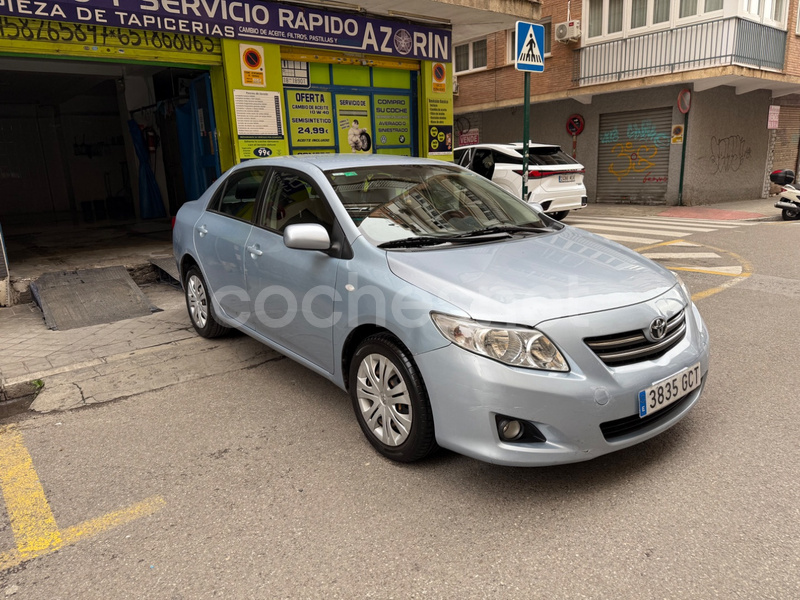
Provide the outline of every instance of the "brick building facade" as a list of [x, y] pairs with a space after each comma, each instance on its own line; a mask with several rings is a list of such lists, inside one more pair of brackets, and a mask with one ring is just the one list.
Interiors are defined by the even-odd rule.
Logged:
[[[703, 204], [711, 201], [753, 199], [768, 193], [767, 175], [772, 168], [797, 168], [800, 139], [800, 29], [797, 0], [555, 0], [542, 5], [540, 22], [546, 26], [545, 71], [531, 75], [530, 140], [559, 144], [586, 165], [586, 181], [590, 202], [621, 202], [665, 204]], [[455, 65], [458, 91], [453, 104], [456, 132], [471, 131], [470, 143], [519, 141], [523, 136], [523, 75], [513, 67], [513, 30], [492, 33], [485, 38], [485, 62], [478, 51], [469, 54], [475, 61]], [[566, 130], [567, 119], [577, 113], [586, 122], [584, 131], [574, 139]], [[779, 106], [778, 129], [767, 129], [771, 105]], [[678, 94], [690, 99], [690, 110], [686, 116], [678, 108]], [[571, 38], [565, 35], [570, 21], [581, 31]], [[482, 48], [480, 39], [466, 42]]]

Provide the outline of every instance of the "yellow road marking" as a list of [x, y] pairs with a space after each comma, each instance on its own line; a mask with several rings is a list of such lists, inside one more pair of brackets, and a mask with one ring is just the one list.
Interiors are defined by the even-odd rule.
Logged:
[[732, 277], [738, 277], [742, 276], [742, 272], [736, 273], [730, 273], [709, 269], [694, 268], [684, 267], [666, 267], [672, 271], [693, 272], [698, 273], [716, 275]]
[[[674, 271], [687, 271], [718, 275], [722, 275], [734, 278], [721, 285], [693, 294], [691, 299], [695, 302], [704, 299], [729, 288], [743, 281], [752, 274], [752, 266], [750, 262], [737, 254], [730, 251], [702, 244], [697, 245], [721, 253], [729, 255], [739, 261], [742, 266], [742, 273], [734, 275], [726, 273], [698, 269], [675, 267], [667, 267]], [[661, 243], [634, 249], [640, 253], [651, 249], [686, 242], [682, 239], [665, 241]]]
[[31, 457], [23, 443], [22, 435], [15, 425], [0, 427], [0, 485], [17, 546], [15, 550], [0, 554], [0, 571], [10, 568], [28, 560], [51, 553], [65, 546], [142, 517], [153, 514], [166, 504], [162, 497], [155, 496], [131, 506], [85, 522], [79, 525], [60, 531], [46, 498]]
[[7, 507], [8, 515], [14, 534], [18, 551], [23, 555], [41, 552], [55, 546], [61, 546], [63, 542], [54, 517], [45, 496], [43, 488], [33, 467], [32, 460], [22, 441], [22, 437], [16, 427], [11, 426], [4, 429], [0, 434], [0, 483]]

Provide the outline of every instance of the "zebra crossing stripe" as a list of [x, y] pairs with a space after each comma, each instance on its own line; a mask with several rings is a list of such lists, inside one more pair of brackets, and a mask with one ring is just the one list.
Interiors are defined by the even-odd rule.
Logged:
[[737, 277], [741, 275], [743, 271], [742, 265], [737, 265], [735, 266], [728, 266], [708, 268], [686, 267], [680, 267], [668, 266], [667, 268], [672, 271], [692, 272], [706, 274], [726, 276]]
[[695, 223], [707, 225], [713, 225], [728, 228], [733, 228], [741, 226], [749, 226], [758, 225], [761, 221], [729, 220], [692, 219], [674, 217], [642, 217], [642, 219], [656, 219], [662, 221], [685, 223]]
[[622, 217], [610, 215], [608, 216], [585, 216], [577, 213], [575, 214], [570, 214], [569, 220], [609, 220], [622, 221], [632, 223], [650, 222], [659, 223], [675, 224], [679, 223], [687, 226], [695, 225], [700, 226], [712, 226], [722, 228], [736, 228], [742, 226], [752, 226], [760, 224], [762, 221], [743, 221], [721, 220], [713, 220], [693, 219], [669, 217]]
[[677, 259], [689, 259], [712, 258], [721, 258], [717, 253], [709, 252], [644, 252], [642, 255], [648, 258], [656, 260]]
[[[636, 227], [637, 231], [640, 227], [645, 227], [653, 229], [670, 229], [674, 228], [676, 224], [672, 223], [666, 223], [655, 221], [638, 221], [634, 222], [615, 219], [607, 219], [597, 220], [593, 219], [585, 222], [589, 224], [601, 224]], [[681, 223], [679, 227], [686, 228], [691, 228], [692, 231], [699, 232], [708, 232], [715, 231], [717, 228], [702, 226], [686, 223]], [[576, 216], [576, 226], [580, 226], [581, 222], [581, 218]]]
[[659, 235], [673, 237], [683, 237], [691, 234], [693, 232], [687, 231], [675, 231], [648, 229], [643, 227], [634, 228], [630, 227], [620, 227], [605, 225], [600, 225], [586, 224], [580, 223], [573, 226], [583, 229], [609, 231], [625, 233], [637, 233], [653, 235]]
[[608, 234], [596, 233], [604, 238], [612, 241], [623, 242], [627, 242], [649, 244], [654, 244], [659, 242], [663, 240], [656, 239], [626, 236], [616, 235], [612, 234]]

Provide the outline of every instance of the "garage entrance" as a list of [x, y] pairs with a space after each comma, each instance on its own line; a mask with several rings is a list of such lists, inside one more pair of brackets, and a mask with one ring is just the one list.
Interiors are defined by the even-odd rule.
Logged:
[[218, 153], [215, 149], [214, 125], [208, 72], [202, 69], [38, 59], [0, 58], [0, 218], [10, 234], [18, 224], [68, 221], [75, 224], [99, 224], [165, 217], [175, 213], [182, 203], [200, 194], [219, 173]]

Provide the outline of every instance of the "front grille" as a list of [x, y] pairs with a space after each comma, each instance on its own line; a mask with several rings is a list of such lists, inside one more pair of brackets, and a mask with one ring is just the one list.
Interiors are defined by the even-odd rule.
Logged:
[[691, 392], [682, 398], [672, 404], [661, 410], [648, 416], [641, 418], [637, 414], [611, 421], [601, 423], [600, 427], [605, 439], [611, 441], [637, 432], [647, 427], [657, 421], [665, 418], [683, 406], [699, 393], [702, 386], [698, 389]]
[[685, 308], [668, 320], [665, 337], [658, 341], [650, 341], [645, 335], [644, 330], [636, 330], [604, 336], [588, 338], [584, 340], [589, 347], [607, 366], [620, 366], [658, 358], [667, 352], [683, 339], [686, 331]]

